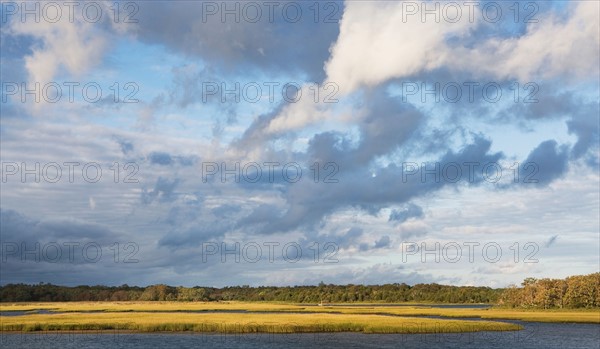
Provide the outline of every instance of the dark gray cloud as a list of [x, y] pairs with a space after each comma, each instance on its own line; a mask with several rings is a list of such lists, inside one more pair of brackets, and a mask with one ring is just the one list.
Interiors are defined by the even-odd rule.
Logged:
[[566, 171], [568, 167], [568, 148], [565, 146], [558, 146], [556, 141], [552, 140], [548, 140], [541, 143], [531, 152], [527, 158], [521, 165], [521, 175], [524, 177], [523, 182], [528, 184], [531, 183], [536, 183], [539, 185], [547, 185], [552, 181], [562, 176]]
[[161, 152], [154, 152], [149, 155], [150, 162], [153, 164], [164, 165], [170, 165], [174, 162], [173, 161], [172, 157], [167, 153]]
[[106, 272], [106, 268], [124, 260], [113, 255], [116, 245], [118, 253], [122, 242], [125, 238], [123, 234], [103, 225], [78, 219], [53, 218], [43, 219], [33, 218], [16, 211], [7, 209], [0, 209], [0, 267], [2, 271], [1, 284], [12, 282], [24, 282], [31, 283], [48, 282], [73, 285], [80, 284], [117, 283], [119, 278], [127, 277], [130, 272], [127, 268], [118, 268], [112, 276], [107, 278], [103, 276]]
[[366, 98], [365, 104], [370, 107], [368, 115], [359, 121], [358, 126], [360, 130], [360, 144], [355, 148], [349, 139], [342, 134], [334, 132], [326, 132], [317, 134], [310, 140], [307, 152], [311, 161], [323, 163], [334, 162], [344, 171], [351, 171], [355, 168], [363, 167], [367, 165], [378, 157], [388, 154], [403, 145], [417, 130], [425, 116], [409, 104], [404, 103], [398, 98], [391, 98], [385, 94], [383, 89], [375, 89]]
[[261, 147], [269, 143], [269, 142], [273, 136], [266, 133], [265, 131], [272, 120], [277, 117], [284, 107], [284, 102], [275, 107], [272, 111], [265, 114], [260, 115], [253, 121], [251, 125], [246, 128], [240, 138], [233, 141], [231, 147], [240, 151], [248, 151], [257, 147]]
[[[592, 167], [597, 166], [597, 161], [593, 161], [594, 157], [589, 154], [588, 150], [597, 148], [600, 140], [599, 132], [600, 124], [597, 117], [600, 113], [600, 103], [581, 96], [581, 91], [565, 85], [564, 81], [558, 79], [524, 82], [491, 78], [487, 80], [468, 71], [454, 71], [443, 67], [430, 72], [426, 75], [416, 74], [401, 80], [393, 80], [388, 83], [402, 90], [403, 84], [409, 84], [413, 87], [417, 87], [418, 91], [405, 97], [405, 102], [421, 108], [427, 104], [422, 101], [423, 97], [431, 104], [437, 97], [436, 108], [449, 114], [451, 122], [447, 125], [440, 126], [420, 132], [422, 137], [418, 140], [423, 153], [439, 151], [449, 139], [467, 130], [474, 132], [465, 120], [473, 120], [479, 123], [485, 118], [484, 122], [501, 126], [516, 126], [525, 132], [534, 132], [538, 122], [553, 120], [565, 120], [570, 134], [577, 135], [577, 141], [571, 151], [571, 158], [578, 159], [585, 156]], [[502, 92], [497, 103], [485, 99], [482, 89], [488, 83], [500, 88]], [[444, 86], [457, 83], [461, 88], [462, 95], [457, 102], [449, 102], [443, 96], [453, 97], [453, 90], [444, 93]], [[430, 90], [435, 85], [438, 92], [434, 95], [423, 96], [423, 84], [427, 84]], [[463, 85], [467, 82], [475, 83], [472, 102], [468, 86]], [[598, 87], [591, 85], [582, 89], [593, 89]], [[494, 93], [490, 92], [488, 98]]]
[[181, 180], [179, 178], [171, 179], [159, 177], [156, 182], [154, 188], [150, 190], [144, 189], [141, 195], [141, 199], [143, 204], [149, 204], [157, 200], [160, 202], [169, 202], [175, 200], [177, 195], [175, 191], [179, 184]]
[[589, 149], [598, 149], [600, 137], [600, 123], [598, 117], [600, 114], [600, 105], [596, 103], [580, 105], [576, 108], [572, 109], [576, 112], [571, 119], [567, 122], [569, 132], [578, 136], [578, 140], [572, 149], [571, 154], [576, 159], [581, 157], [587, 153]]
[[[125, 242], [117, 236], [110, 240], [103, 240], [90, 236], [90, 239], [71, 239], [65, 240], [55, 239], [48, 241], [39, 239], [28, 241], [3, 239], [1, 243], [2, 252], [0, 258], [1, 273], [0, 284], [15, 283], [25, 283], [36, 284], [41, 282], [72, 286], [81, 285], [120, 285], [125, 281], [131, 284], [146, 284], [138, 276], [148, 272], [148, 268], [141, 267], [142, 255], [136, 243]], [[130, 249], [122, 254], [115, 254], [123, 252], [126, 245]], [[126, 258], [129, 263], [122, 263]], [[129, 255], [133, 250], [137, 253]]]
[[124, 155], [127, 155], [134, 150], [134, 146], [132, 142], [126, 139], [121, 138], [117, 136], [113, 136], [113, 139], [117, 142], [120, 147], [121, 150]]
[[118, 234], [109, 228], [96, 223], [92, 223], [73, 218], [67, 219], [63, 218], [45, 219], [41, 220], [28, 217], [16, 211], [9, 209], [0, 209], [0, 230], [3, 241], [43, 242], [47, 242], [55, 240], [96, 241], [105, 242], [118, 236]]
[[331, 235], [327, 241], [333, 241], [339, 246], [343, 248], [349, 247], [355, 244], [357, 239], [363, 235], [363, 229], [358, 227], [353, 227], [349, 229], [345, 233], [339, 236], [335, 240], [331, 240]]
[[[420, 172], [403, 184], [402, 166], [392, 164], [379, 170], [375, 175], [366, 167], [380, 156], [388, 155], [420, 137], [421, 126], [426, 117], [410, 104], [401, 102], [400, 98], [389, 97], [381, 87], [367, 93], [364, 103], [369, 111], [365, 117], [358, 121], [360, 140], [358, 144], [340, 132], [328, 132], [318, 133], [310, 140], [306, 155], [306, 163], [323, 163], [333, 162], [339, 166], [339, 183], [310, 183], [306, 181], [285, 186], [282, 190], [287, 202], [287, 207], [282, 211], [274, 207], [258, 206], [242, 223], [263, 224], [259, 231], [267, 234], [291, 230], [301, 226], [312, 227], [325, 217], [340, 208], [355, 207], [373, 214], [390, 204], [401, 204], [413, 197], [442, 187], [451, 182], [443, 180], [421, 180]], [[496, 162], [502, 157], [501, 153], [487, 155], [491, 142], [476, 135], [474, 142], [465, 146], [458, 152], [447, 150], [439, 160], [439, 164], [474, 162], [481, 164]], [[236, 144], [248, 149], [263, 144], [273, 136], [266, 135], [263, 130], [277, 113], [277, 111], [257, 119]], [[469, 184], [477, 184], [483, 181], [482, 173], [476, 173], [474, 178], [469, 178]]]
[[400, 224], [411, 218], [418, 218], [423, 217], [423, 211], [421, 207], [414, 204], [410, 203], [400, 210], [394, 210], [390, 213], [389, 220], [396, 222]]
[[[181, 6], [171, 6], [165, 2], [139, 2], [139, 23], [138, 34], [141, 41], [153, 44], [160, 44], [180, 52], [201, 58], [213, 66], [228, 71], [246, 72], [253, 69], [269, 72], [277, 70], [290, 74], [305, 75], [318, 82], [324, 77], [323, 64], [329, 56], [329, 47], [336, 39], [339, 32], [338, 22], [327, 23], [323, 20], [326, 14], [335, 12], [334, 18], [340, 19], [343, 9], [342, 1], [329, 2], [335, 7], [325, 12], [322, 7], [320, 17], [315, 23], [314, 13], [308, 8], [314, 3], [283, 1], [278, 2], [270, 19], [268, 6], [262, 2], [255, 3], [261, 8], [262, 16], [254, 23], [248, 20], [255, 17], [254, 8], [248, 8], [244, 2], [213, 2], [199, 1], [187, 2]], [[233, 15], [227, 15], [223, 21], [220, 8], [217, 15], [209, 15], [209, 3], [230, 8], [240, 5], [240, 14], [239, 23]], [[294, 23], [286, 18], [293, 19], [296, 4], [301, 8], [302, 15], [298, 21]], [[289, 9], [287, 15], [282, 12], [285, 8]]]
[[156, 151], [158, 152], [153, 152], [148, 155], [148, 160], [149, 158], [151, 164], [166, 166], [172, 165], [191, 166], [195, 162], [196, 158], [193, 156], [186, 156], [172, 155], [166, 152]]
[[389, 236], [385, 235], [386, 236], [383, 236], [378, 240], [375, 242], [374, 248], [377, 249], [382, 248], [386, 248], [390, 246], [391, 244], [391, 240]]
[[[283, 232], [302, 227], [310, 228], [335, 211], [342, 208], [354, 207], [368, 212], [378, 210], [389, 205], [402, 204], [419, 195], [423, 195], [453, 183], [431, 178], [423, 180], [421, 175], [408, 176], [403, 180], [403, 167], [393, 164], [380, 169], [375, 176], [365, 167], [358, 168], [347, 171], [341, 166], [339, 183], [316, 183], [308, 181], [299, 182], [286, 188], [285, 194], [287, 207], [281, 216], [277, 215], [264, 222], [261, 231], [265, 233]], [[457, 163], [474, 162], [482, 164], [496, 162], [502, 157], [501, 153], [488, 154], [491, 146], [491, 142], [482, 138], [476, 138], [474, 142], [466, 146], [458, 152], [448, 151], [439, 161], [442, 167], [448, 163]], [[461, 177], [461, 182], [476, 185], [484, 181], [481, 172], [470, 179], [466, 176]]]
[[547, 248], [553, 245], [557, 240], [559, 236], [558, 235], [554, 235], [545, 243], [545, 247]]
[[222, 221], [220, 222], [202, 222], [202, 223], [184, 230], [178, 229], [178, 230], [167, 232], [159, 241], [157, 245], [173, 249], [181, 249], [197, 247], [202, 245], [202, 243], [207, 243], [213, 241], [218, 238], [222, 238], [224, 234], [232, 229], [232, 225]]

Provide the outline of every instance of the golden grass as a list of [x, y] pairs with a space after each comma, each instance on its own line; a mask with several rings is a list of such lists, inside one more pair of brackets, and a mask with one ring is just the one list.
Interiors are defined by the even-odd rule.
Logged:
[[145, 332], [168, 331], [182, 331], [240, 333], [262, 332], [275, 333], [321, 332], [404, 333], [447, 333], [485, 331], [503, 331], [518, 330], [522, 327], [508, 322], [423, 319], [377, 315], [306, 313], [308, 314], [260, 314], [252, 313], [248, 314], [214, 313], [203, 314], [193, 313], [80, 313], [40, 314], [6, 317], [2, 317], [1, 331], [42, 331], [65, 330], [127, 330]]
[[305, 307], [289, 304], [253, 302], [163, 302], [158, 301], [152, 302], [134, 302], [43, 302], [21, 303], [0, 303], [0, 311], [25, 311], [41, 309], [45, 309], [60, 312], [75, 312], [96, 311], [117, 312], [144, 311], [148, 312], [155, 311], [159, 312], [170, 311], [180, 311], [205, 310], [203, 311], [234, 310], [263, 311], [296, 311]]
[[[21, 316], [0, 316], [0, 331], [82, 330], [125, 330], [145, 332], [164, 331], [185, 331], [230, 333], [259, 332], [287, 333], [298, 332], [354, 332], [377, 333], [433, 333], [518, 330], [521, 326], [490, 320], [501, 319], [549, 322], [600, 323], [600, 310], [520, 310], [496, 308], [489, 309], [437, 308], [416, 305], [399, 307], [362, 304], [358, 306], [312, 306], [292, 304], [256, 302], [58, 302], [54, 303], [0, 303], [0, 311], [28, 311], [43, 309], [65, 313], [49, 314], [28, 314]], [[246, 311], [250, 313], [187, 313], [184, 311], [235, 311]], [[445, 319], [418, 318], [413, 316], [441, 316]], [[486, 321], [467, 321], [459, 318], [480, 318]]]
[[[592, 310], [520, 310], [496, 308], [487, 309], [441, 308], [411, 307], [372, 307], [369, 309], [361, 308], [360, 311], [375, 312], [381, 312], [389, 314], [409, 316], [439, 316], [451, 318], [470, 318], [497, 319], [516, 320], [538, 322], [577, 323], [600, 323], [600, 310], [596, 309]], [[347, 310], [352, 312], [352, 309]]]

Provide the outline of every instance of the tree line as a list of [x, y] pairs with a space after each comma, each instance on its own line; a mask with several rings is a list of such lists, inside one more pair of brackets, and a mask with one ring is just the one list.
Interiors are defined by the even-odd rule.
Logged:
[[418, 284], [411, 286], [404, 283], [377, 285], [337, 285], [321, 283], [316, 286], [300, 286], [280, 287], [262, 286], [258, 287], [240, 286], [219, 288], [209, 287], [175, 287], [162, 284], [143, 287], [123, 285], [119, 286], [81, 286], [71, 287], [42, 283], [33, 285], [23, 284], [9, 284], [0, 287], [0, 302], [66, 301], [275, 301], [301, 303], [319, 303], [374, 302], [389, 303], [406, 302], [445, 303], [484, 303], [515, 307], [540, 308], [583, 308], [600, 307], [600, 272], [591, 275], [572, 276], [563, 280], [526, 278], [521, 287], [511, 287], [504, 289], [494, 289], [487, 287], [461, 286], [452, 286], [435, 284]]
[[365, 285], [337, 285], [321, 283], [317, 286], [303, 286], [279, 287], [263, 286], [259, 287], [239, 286], [219, 288], [207, 287], [175, 287], [162, 284], [140, 287], [124, 285], [115, 287], [101, 286], [84, 286], [68, 287], [42, 283], [37, 285], [17, 284], [10, 284], [0, 287], [0, 302], [54, 301], [276, 301], [301, 303], [368, 302], [428, 302], [451, 303], [490, 303], [496, 301], [501, 291], [487, 287], [449, 286], [434, 284], [419, 284], [412, 286], [405, 284]]
[[552, 279], [546, 278], [542, 279], [528, 278], [524, 280], [520, 287], [513, 286], [505, 289], [498, 301], [498, 304], [518, 308], [538, 308], [542, 309], [561, 308], [600, 308], [600, 273], [593, 273], [595, 274], [571, 276], [564, 279]]

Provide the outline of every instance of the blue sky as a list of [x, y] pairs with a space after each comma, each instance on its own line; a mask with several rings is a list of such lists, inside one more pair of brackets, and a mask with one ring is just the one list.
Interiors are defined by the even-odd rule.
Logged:
[[[117, 2], [119, 18], [112, 2], [90, 2], [103, 16], [92, 22], [77, 5], [72, 22], [65, 7], [59, 20], [52, 20], [55, 9], [41, 1], [38, 23], [31, 14], [23, 17], [20, 3], [2, 1], [1, 57], [2, 61], [0, 233], [2, 242], [0, 283], [29, 283], [135, 285], [163, 283], [188, 286], [273, 285], [422, 282], [503, 287], [529, 277], [556, 277], [597, 272], [600, 268], [599, 127], [599, 50], [598, 3], [587, 1], [519, 2], [517, 13], [514, 2], [478, 2], [473, 8], [458, 2], [461, 18], [453, 17], [448, 2], [335, 1], [319, 3], [319, 13], [313, 3], [281, 1], [269, 20], [269, 3], [255, 2], [264, 15], [255, 22], [246, 3], [227, 3], [239, 12], [222, 17], [221, 2]], [[432, 14], [421, 17], [423, 8], [438, 11], [438, 21]], [[57, 87], [63, 92], [56, 102], [48, 103]], [[502, 11], [496, 21], [489, 16], [499, 7]], [[73, 100], [69, 100], [68, 83], [73, 85]], [[299, 7], [303, 13], [295, 20], [293, 14]], [[70, 163], [77, 163], [69, 179]]]

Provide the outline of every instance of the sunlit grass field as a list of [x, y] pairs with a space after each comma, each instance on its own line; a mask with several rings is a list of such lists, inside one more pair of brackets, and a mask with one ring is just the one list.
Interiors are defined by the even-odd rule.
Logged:
[[[587, 311], [577, 310], [561, 310], [543, 311], [503, 309], [499, 308], [481, 309], [432, 308], [418, 305], [398, 307], [363, 304], [350, 306], [312, 306], [292, 304], [247, 302], [74, 302], [54, 303], [0, 303], [0, 312], [15, 311], [30, 312], [19, 316], [0, 316], [0, 330], [5, 331], [115, 330], [147, 332], [172, 331], [235, 333], [267, 332], [272, 333], [318, 332], [409, 333], [442, 333], [488, 331], [509, 331], [522, 329], [520, 325], [492, 320], [502, 319], [549, 322], [600, 323], [600, 312], [596, 310]], [[39, 309], [50, 310], [49, 314], [36, 314]], [[479, 318], [484, 320], [473, 321], [459, 318]], [[418, 316], [438, 316], [443, 318], [427, 318]]]
[[18, 317], [3, 317], [2, 330], [7, 331], [93, 330], [127, 330], [145, 332], [170, 331], [184, 331], [238, 333], [260, 332], [279, 333], [310, 332], [353, 332], [376, 333], [438, 333], [488, 331], [500, 331], [519, 330], [520, 326], [512, 324], [488, 321], [476, 321], [424, 319], [394, 317], [379, 315], [329, 314], [236, 314], [211, 313], [207, 314], [173, 313], [66, 313], [53, 315], [41, 314]]

